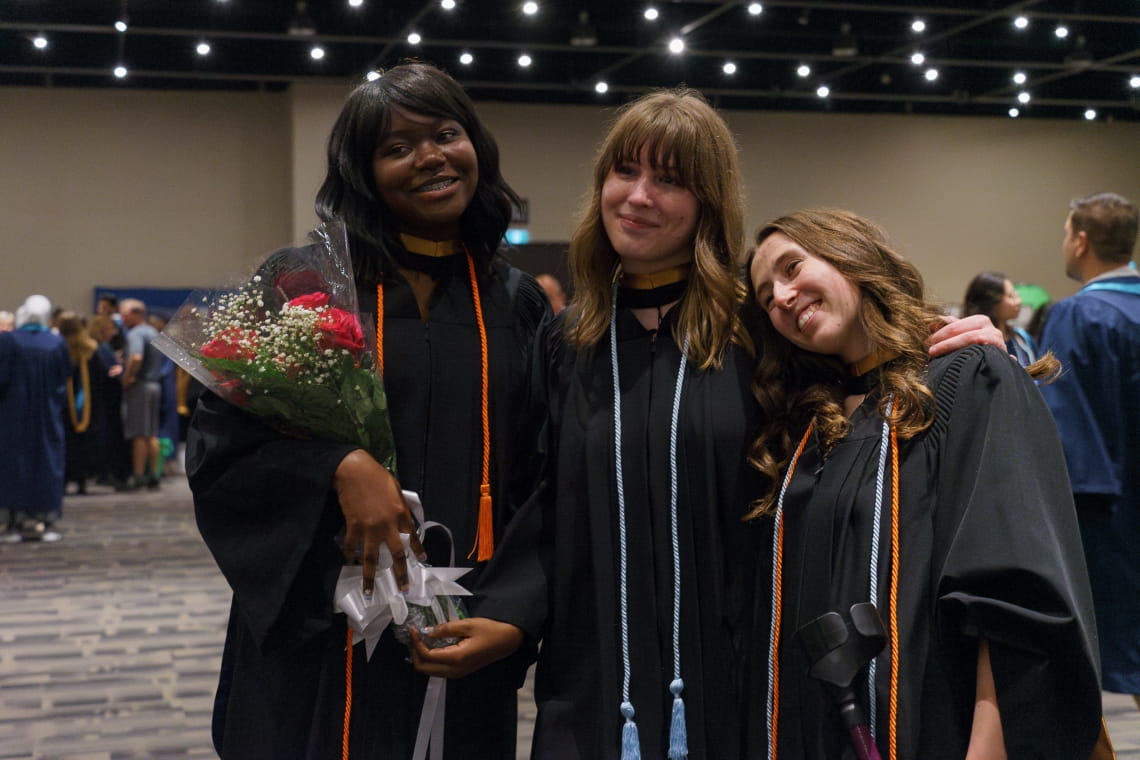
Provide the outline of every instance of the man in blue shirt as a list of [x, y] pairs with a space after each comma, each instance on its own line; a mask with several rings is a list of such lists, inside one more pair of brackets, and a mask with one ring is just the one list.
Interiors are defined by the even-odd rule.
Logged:
[[158, 488], [159, 424], [161, 393], [161, 355], [151, 344], [158, 331], [147, 322], [147, 311], [144, 303], [136, 299], [124, 299], [119, 306], [126, 334], [126, 345], [122, 378], [124, 435], [131, 441], [132, 473], [128, 488], [138, 488], [144, 485], [150, 488]]
[[1042, 347], [1052, 350], [1064, 368], [1058, 380], [1041, 388], [1061, 433], [1094, 593], [1104, 689], [1133, 695], [1140, 707], [1140, 278], [1131, 261], [1138, 228], [1138, 208], [1117, 194], [1103, 193], [1074, 200], [1064, 227], [1063, 254], [1067, 275], [1084, 285], [1077, 293], [1056, 303], [1048, 317], [1042, 336]]

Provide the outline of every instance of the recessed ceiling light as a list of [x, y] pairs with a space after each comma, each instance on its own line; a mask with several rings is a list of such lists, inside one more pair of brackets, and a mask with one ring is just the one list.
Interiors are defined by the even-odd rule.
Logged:
[[939, 75], [939, 71], [935, 68], [929, 68], [924, 72], [924, 76], [926, 80], [931, 82], [936, 81]]
[[1097, 110], [1090, 108], [1085, 110], [1084, 115], [1084, 119], [1091, 121], [1097, 119]]
[[196, 47], [196, 51], [199, 56], [205, 56], [209, 55], [211, 51], [211, 47], [209, 43], [204, 41], [200, 41]]
[[757, 2], [753, 2], [748, 5], [748, 13], [754, 16], [759, 15], [763, 12], [763, 7], [761, 3]]
[[1140, 89], [1140, 76], [1136, 75], [1132, 75], [1129, 80], [1129, 86], [1134, 89]]
[[455, 0], [441, 0], [440, 4], [443, 9], [448, 11], [453, 10], [456, 6]]
[[811, 69], [809, 65], [805, 64], [800, 64], [796, 70], [797, 75], [801, 77], [808, 77], [811, 73]]
[[1022, 30], [1027, 28], [1029, 24], [1029, 19], [1025, 16], [1017, 16], [1013, 22], [1013, 26], [1017, 29]]
[[921, 33], [925, 31], [926, 27], [926, 22], [922, 19], [915, 19], [911, 25], [911, 30], [916, 33]]
[[525, 68], [530, 66], [533, 62], [531, 57], [527, 54], [523, 54], [518, 57], [517, 62], [519, 66]]
[[325, 50], [319, 46], [313, 46], [310, 51], [310, 57], [314, 60], [322, 60], [325, 56]]
[[408, 44], [417, 45], [423, 40], [420, 34], [416, 32], [412, 32], [407, 35], [406, 41], [407, 39]]
[[1017, 118], [1020, 114], [1020, 110], [1015, 107], [1011, 107], [1008, 111], [1008, 115], [1012, 118]]
[[382, 76], [381, 72], [377, 70], [371, 70], [365, 74], [366, 81], [373, 82], [381, 78]]
[[124, 19], [120, 19], [115, 22], [114, 25], [115, 30], [121, 33], [125, 33], [128, 29], [128, 22]]
[[1055, 36], [1060, 39], [1063, 39], [1067, 37], [1069, 33], [1069, 31], [1067, 27], [1063, 25], [1058, 25], [1054, 31]]
[[364, 0], [348, 0], [348, 4], [350, 7], [357, 8], [362, 6]]
[[1027, 76], [1024, 72], [1015, 72], [1012, 76], [1012, 81], [1017, 85], [1024, 84], [1027, 80]]
[[33, 44], [35, 48], [42, 50], [48, 47], [48, 40], [44, 35], [40, 34], [35, 36], [32, 40], [32, 44]]
[[669, 41], [668, 48], [672, 54], [678, 54], [684, 51], [685, 45], [684, 41], [679, 37], [675, 37]]
[[925, 61], [925, 55], [920, 52], [915, 52], [910, 56], [910, 60], [912, 64], [917, 66], [922, 65]]
[[527, 15], [535, 15], [538, 11], [538, 2], [528, 1], [523, 4], [522, 9], [523, 13]]
[[595, 85], [594, 90], [599, 94], [605, 94], [608, 90], [608, 84], [604, 81], [598, 81]]
[[1020, 103], [1024, 104], [1028, 104], [1031, 100], [1031, 96], [1029, 92], [1023, 91], [1018, 94], [1017, 99]]
[[114, 68], [113, 73], [115, 77], [121, 79], [126, 78], [128, 74], [128, 70], [125, 66], [120, 64]]
[[826, 85], [822, 85], [817, 88], [816, 93], [818, 97], [823, 98], [828, 97], [830, 93], [830, 89]]
[[472, 54], [466, 51], [461, 53], [459, 57], [459, 62], [463, 65], [469, 65], [473, 62], [474, 58]]
[[659, 16], [659, 12], [656, 8], [652, 6], [648, 6], [643, 13], [643, 17], [647, 20], [652, 21], [656, 20]]
[[723, 64], [722, 69], [723, 73], [727, 75], [732, 75], [736, 73], [737, 67], [735, 63], [731, 61], [727, 61]]

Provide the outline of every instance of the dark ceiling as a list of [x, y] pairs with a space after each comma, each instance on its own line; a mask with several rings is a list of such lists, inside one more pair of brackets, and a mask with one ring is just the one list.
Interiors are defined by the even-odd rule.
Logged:
[[[542, 103], [619, 103], [650, 88], [684, 83], [702, 90], [717, 106], [743, 109], [984, 115], [1006, 118], [1014, 107], [1022, 118], [1082, 119], [1090, 108], [1098, 120], [1140, 120], [1140, 0], [964, 0], [940, 3], [768, 1], [753, 15], [747, 1], [693, 0], [539, 0], [537, 13], [525, 15], [522, 0], [455, 0], [451, 11], [437, 0], [0, 0], [0, 86], [108, 87], [158, 89], [280, 90], [295, 81], [354, 82], [371, 70], [413, 57], [437, 63], [455, 75], [476, 99]], [[676, 35], [684, 39], [685, 51], [671, 54], [666, 45]], [[309, 55], [314, 44], [325, 50], [319, 61]], [[119, 63], [128, 69], [121, 80], [111, 72]], [[652, 22], [643, 13], [652, 5], [660, 15]], [[112, 26], [122, 17], [129, 23], [124, 33]], [[195, 52], [202, 41], [211, 47], [208, 56]], [[532, 57], [527, 69], [517, 63], [523, 53]], [[916, 51], [926, 57], [919, 66], [910, 60]], [[411, 31], [422, 36], [418, 45], [407, 41]], [[926, 23], [923, 31], [911, 29], [916, 18]], [[606, 93], [595, 91], [599, 80], [609, 85]], [[1022, 85], [1011, 79], [1019, 71], [1026, 77]], [[459, 61], [463, 52], [474, 57], [468, 65]], [[735, 73], [724, 72], [725, 62], [735, 63]], [[822, 84], [830, 90], [826, 98], [816, 93]]]

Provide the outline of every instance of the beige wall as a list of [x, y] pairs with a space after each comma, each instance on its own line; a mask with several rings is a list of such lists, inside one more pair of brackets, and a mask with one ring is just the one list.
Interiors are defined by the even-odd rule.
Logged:
[[[0, 308], [14, 309], [29, 292], [43, 292], [59, 304], [87, 310], [93, 285], [197, 286], [218, 284], [273, 248], [299, 239], [315, 221], [311, 201], [324, 173], [325, 140], [347, 89], [305, 85], [279, 95], [0, 88]], [[1075, 289], [1061, 273], [1058, 245], [1068, 200], [1075, 195], [1109, 188], [1140, 201], [1140, 125], [1134, 123], [802, 114], [732, 111], [725, 114], [741, 146], [748, 204], [748, 235], [768, 217], [800, 206], [843, 205], [882, 222], [900, 248], [918, 263], [935, 295], [956, 302], [970, 277], [983, 269], [1002, 269], [1014, 279], [1038, 282], [1059, 298]], [[549, 107], [483, 102], [478, 108], [501, 145], [504, 174], [530, 203], [532, 242], [566, 240], [589, 175], [589, 160], [613, 109], [579, 106]]]
[[30, 293], [43, 292], [58, 305], [88, 311], [94, 285], [179, 287], [216, 283], [221, 276], [247, 268], [252, 253], [263, 253], [290, 237], [292, 223], [288, 201], [291, 190], [288, 95], [0, 88], [0, 307], [12, 310]]

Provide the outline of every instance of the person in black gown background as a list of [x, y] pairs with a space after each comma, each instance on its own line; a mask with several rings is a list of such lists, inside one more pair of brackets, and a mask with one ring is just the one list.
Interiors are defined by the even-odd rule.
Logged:
[[775, 515], [772, 563], [757, 570], [778, 603], [754, 644], [761, 648], [748, 662], [772, 662], [775, 675], [755, 674], [748, 713], [767, 717], [766, 747], [754, 747], [756, 756], [814, 759], [854, 757], [839, 712], [822, 684], [806, 675], [812, 663], [796, 639], [801, 626], [828, 612], [846, 613], [853, 603], [874, 602], [887, 629], [887, 648], [857, 676], [854, 688], [884, 758], [1088, 758], [1099, 735], [1101, 708], [1096, 637], [1088, 578], [1058, 435], [1032, 377], [1054, 374], [1058, 365], [1050, 354], [1024, 371], [1005, 354], [989, 346], [964, 349], [930, 361], [923, 339], [938, 311], [924, 299], [921, 276], [891, 246], [878, 226], [849, 212], [827, 209], [792, 213], [763, 226], [750, 265], [751, 287], [762, 312], [756, 327], [765, 345], [752, 383], [766, 421], [751, 456], [770, 484], [753, 515]]
[[[187, 468], [200, 530], [234, 592], [214, 716], [214, 741], [222, 758], [341, 758], [346, 696], [345, 616], [333, 613], [333, 591], [342, 565], [362, 549], [367, 593], [381, 542], [393, 547], [398, 582], [407, 585], [399, 532], [414, 532], [400, 487], [418, 492], [428, 519], [443, 523], [453, 534], [457, 564], [475, 567], [461, 582], [477, 590], [480, 570], [511, 515], [516, 493], [529, 494], [530, 437], [519, 400], [527, 395], [532, 338], [550, 312], [544, 294], [532, 278], [507, 265], [497, 253], [517, 197], [500, 174], [497, 148], [461, 87], [447, 74], [427, 64], [404, 64], [351, 92], [329, 136], [327, 175], [315, 202], [320, 218], [346, 222], [363, 322], [380, 325], [378, 350], [395, 439], [399, 481], [360, 448], [280, 435], [212, 394], [203, 394], [188, 431]], [[390, 759], [411, 758], [427, 680], [408, 664], [408, 652], [388, 630], [367, 662], [362, 644], [354, 649], [348, 757]], [[515, 758], [517, 689], [525, 676], [526, 650], [515, 658], [448, 685], [444, 749], [446, 758]], [[447, 565], [449, 546], [426, 546], [431, 564]], [[480, 511], [486, 508], [492, 532], [478, 531]], [[489, 478], [490, 503], [484, 508], [480, 495]], [[335, 540], [344, 531], [344, 550]]]

